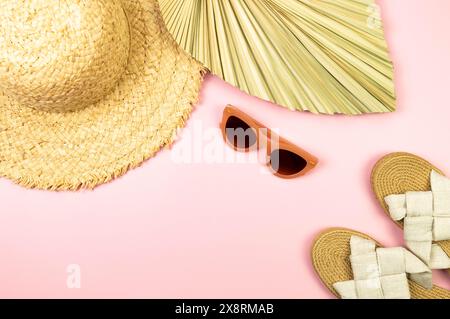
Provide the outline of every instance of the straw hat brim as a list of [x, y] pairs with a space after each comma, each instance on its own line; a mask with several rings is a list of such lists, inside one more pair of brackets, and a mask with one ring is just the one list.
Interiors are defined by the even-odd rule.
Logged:
[[49, 113], [21, 106], [13, 99], [0, 92], [0, 175], [10, 179], [25, 187], [56, 190], [75, 190], [81, 188], [93, 188], [123, 174], [130, 169], [138, 166], [147, 159], [153, 156], [163, 147], [173, 142], [178, 129], [183, 127], [198, 98], [204, 72], [203, 67], [179, 48], [166, 29], [162, 19], [157, 0], [121, 0], [130, 24], [131, 46], [128, 67], [123, 77], [115, 90], [101, 101], [80, 111], [68, 113]]
[[[353, 274], [350, 261], [350, 240], [352, 236], [358, 236], [367, 239], [374, 240], [370, 236], [353, 230], [342, 228], [332, 228], [321, 233], [314, 242], [312, 250], [312, 260], [314, 268], [319, 277], [326, 287], [335, 295], [339, 297], [337, 292], [333, 287], [334, 283], [344, 281], [353, 280]], [[429, 290], [425, 289], [413, 281], [409, 280], [410, 290], [412, 299], [446, 299], [450, 298], [450, 291], [444, 289], [440, 287], [436, 286]], [[377, 243], [380, 248], [381, 244]]]

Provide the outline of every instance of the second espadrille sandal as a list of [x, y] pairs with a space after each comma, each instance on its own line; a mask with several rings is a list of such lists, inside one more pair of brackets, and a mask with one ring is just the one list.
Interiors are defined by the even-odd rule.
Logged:
[[380, 244], [365, 234], [344, 228], [332, 228], [321, 233], [315, 241], [312, 250], [312, 260], [314, 268], [322, 281], [331, 292], [342, 299], [428, 299], [450, 299], [450, 291], [432, 285], [431, 278], [431, 270], [414, 255], [404, 248], [382, 248]]
[[371, 182], [374, 193], [384, 210], [405, 232], [405, 239], [407, 247], [429, 265], [433, 269], [450, 269], [450, 179], [445, 178], [442, 171], [424, 159], [410, 153], [393, 153], [382, 158], [375, 166], [372, 172]]

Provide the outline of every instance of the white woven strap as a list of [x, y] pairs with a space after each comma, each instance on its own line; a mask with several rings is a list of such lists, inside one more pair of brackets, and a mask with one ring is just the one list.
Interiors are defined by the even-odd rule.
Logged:
[[410, 279], [415, 281], [427, 289], [432, 289], [432, 277], [431, 270], [419, 259], [407, 250], [401, 247], [395, 248], [376, 248], [375, 242], [364, 239], [358, 236], [352, 236], [350, 241], [351, 251], [350, 259], [354, 277], [354, 280], [342, 282], [338, 282], [333, 285], [336, 290], [343, 299], [411, 299], [407, 274], [410, 274]]
[[411, 192], [401, 195], [391, 195], [384, 198], [387, 204], [392, 218], [397, 221], [404, 219], [404, 236], [407, 247], [426, 263], [432, 269], [446, 269], [450, 268], [450, 257], [437, 245], [432, 243], [435, 241], [450, 240], [450, 180], [432, 170], [430, 178], [432, 191], [426, 192]]

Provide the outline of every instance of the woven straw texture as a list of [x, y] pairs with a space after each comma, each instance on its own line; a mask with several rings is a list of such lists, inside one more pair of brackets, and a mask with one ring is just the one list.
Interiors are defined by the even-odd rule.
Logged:
[[174, 140], [178, 129], [183, 126], [197, 100], [204, 72], [203, 67], [179, 48], [165, 27], [156, 0], [8, 0], [1, 3], [0, 23], [0, 174], [26, 187], [55, 190], [75, 190], [81, 188], [93, 188], [123, 174], [128, 170], [137, 166]]
[[[379, 160], [373, 169], [371, 179], [372, 187], [377, 199], [387, 215], [390, 217], [389, 210], [384, 198], [389, 195], [396, 194], [403, 194], [410, 191], [431, 191], [430, 178], [431, 171], [434, 170], [443, 175], [442, 171], [424, 159], [412, 154], [406, 153], [394, 153], [386, 156]], [[450, 257], [450, 240], [437, 242], [437, 243]], [[399, 227], [403, 228], [403, 221], [394, 221]]]
[[169, 30], [180, 45], [222, 79], [250, 94], [286, 107], [292, 110], [302, 110], [318, 113], [332, 114], [339, 113], [350, 114], [393, 112], [396, 105], [393, 65], [389, 56], [379, 9], [374, 0], [185, 0], [160, 0], [162, 13]]
[[[312, 250], [312, 261], [315, 269], [321, 280], [334, 295], [339, 296], [333, 287], [334, 283], [342, 281], [353, 280], [353, 275], [350, 262], [350, 242], [351, 236], [355, 235], [367, 239], [372, 239], [367, 235], [351, 230], [340, 228], [335, 228], [323, 232], [315, 241]], [[425, 289], [413, 281], [409, 280], [411, 295], [412, 299], [450, 299], [450, 292], [442, 288], [435, 286], [430, 290]], [[382, 245], [376, 244], [380, 247]]]

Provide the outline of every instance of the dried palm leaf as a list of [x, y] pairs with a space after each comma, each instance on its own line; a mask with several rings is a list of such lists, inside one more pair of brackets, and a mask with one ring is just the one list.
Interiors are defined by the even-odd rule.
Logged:
[[330, 114], [339, 113], [352, 114], [388, 112], [395, 110], [395, 94], [393, 80], [393, 67], [390, 59], [378, 8], [372, 0], [165, 0], [159, 0], [166, 24], [177, 42], [190, 54], [209, 68], [212, 72], [233, 85], [252, 95], [293, 109]]

